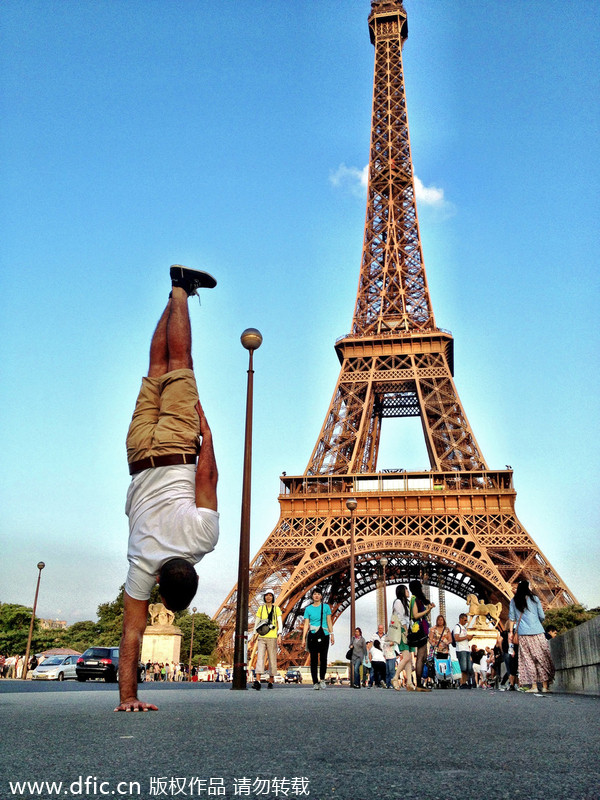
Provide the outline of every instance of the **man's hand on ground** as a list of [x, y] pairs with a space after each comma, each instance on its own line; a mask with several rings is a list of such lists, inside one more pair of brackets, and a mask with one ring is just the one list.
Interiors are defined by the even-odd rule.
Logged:
[[118, 712], [145, 712], [158, 710], [157, 706], [152, 704], [140, 701], [136, 698], [124, 701], [113, 711]]

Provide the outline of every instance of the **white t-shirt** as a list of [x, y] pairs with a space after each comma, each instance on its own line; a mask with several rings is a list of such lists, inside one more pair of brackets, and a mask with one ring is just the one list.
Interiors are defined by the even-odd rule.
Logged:
[[407, 628], [409, 624], [409, 614], [405, 610], [403, 605], [400, 599], [397, 597], [392, 606], [392, 613], [395, 612], [400, 619], [402, 626]]
[[129, 539], [127, 557], [130, 564], [125, 586], [126, 591], [133, 599], [148, 600], [160, 567], [169, 559], [180, 557], [195, 565], [216, 546], [219, 534], [218, 513], [210, 509], [195, 507], [195, 478], [196, 468], [194, 464], [159, 467], [145, 470], [133, 476], [128, 491], [125, 511], [129, 519]]
[[[468, 639], [465, 639], [461, 641], [456, 640], [456, 652], [470, 652], [471, 648]], [[454, 627], [453, 631], [455, 638], [458, 636], [466, 636], [468, 632], [467, 631], [466, 627], [459, 623]]]
[[382, 651], [373, 645], [369, 651], [369, 655], [371, 662], [375, 661], [382, 662], [386, 662]]

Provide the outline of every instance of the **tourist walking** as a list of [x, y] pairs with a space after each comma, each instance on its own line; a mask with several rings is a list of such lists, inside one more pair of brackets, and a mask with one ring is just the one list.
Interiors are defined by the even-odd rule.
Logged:
[[351, 684], [353, 688], [361, 688], [361, 679], [360, 668], [363, 663], [364, 659], [367, 655], [367, 645], [362, 633], [361, 628], [357, 627], [354, 632], [354, 635], [350, 645], [352, 651], [351, 660]]
[[525, 691], [537, 692], [537, 684], [542, 683], [542, 692], [549, 692], [549, 683], [554, 679], [555, 670], [548, 642], [542, 625], [545, 615], [539, 599], [531, 589], [527, 580], [520, 580], [509, 608], [509, 640], [519, 645], [519, 660], [518, 667], [519, 687]]
[[416, 644], [416, 663], [415, 667], [416, 681], [416, 691], [429, 692], [430, 690], [422, 685], [422, 680], [423, 670], [427, 654], [427, 647], [429, 628], [429, 624], [426, 618], [427, 614], [435, 607], [435, 604], [430, 602], [423, 592], [421, 582], [415, 579], [409, 583], [409, 588], [412, 594], [410, 601], [410, 616], [411, 622], [419, 622], [422, 638]]
[[451, 642], [451, 635], [444, 616], [440, 614], [437, 617], [435, 626], [432, 626], [429, 631], [429, 643], [432, 648], [434, 656], [439, 659], [447, 659], [449, 654], [449, 646]]
[[312, 593], [312, 604], [305, 609], [304, 616], [304, 624], [302, 638], [302, 646], [310, 652], [310, 661], [311, 675], [314, 689], [326, 688], [327, 655], [330, 643], [334, 645], [334, 637], [332, 627], [331, 610], [328, 604], [322, 602], [322, 592], [318, 589], [314, 589]]
[[381, 688], [382, 682], [385, 683], [386, 664], [380, 640], [378, 639], [374, 639], [367, 643], [371, 665], [373, 669], [373, 685], [377, 688]]
[[396, 660], [398, 652], [396, 643], [386, 636], [385, 635], [381, 643], [382, 649], [386, 665], [385, 678], [385, 684], [387, 689], [392, 688], [391, 682], [395, 675], [396, 667]]
[[471, 653], [469, 643], [474, 635], [468, 633], [466, 626], [468, 618], [466, 613], [460, 614], [458, 623], [453, 630], [453, 634], [457, 656], [461, 671], [461, 676], [460, 689], [466, 689], [470, 688], [470, 681], [473, 674], [473, 669], [471, 659]]
[[280, 607], [274, 605], [275, 596], [271, 590], [264, 594], [264, 604], [260, 605], [256, 616], [253, 636], [258, 636], [257, 651], [257, 659], [253, 689], [261, 690], [260, 678], [265, 669], [265, 654], [268, 658], [269, 670], [268, 690], [273, 688], [274, 678], [277, 673], [277, 647], [281, 643], [282, 625], [282, 613]]

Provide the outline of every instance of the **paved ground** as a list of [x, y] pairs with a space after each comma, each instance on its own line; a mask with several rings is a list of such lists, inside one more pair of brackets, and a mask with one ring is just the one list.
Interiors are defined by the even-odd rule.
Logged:
[[[0, 759], [0, 799], [65, 797], [180, 798], [206, 797], [251, 798], [309, 797], [313, 800], [385, 800], [392, 798], [471, 800], [538, 800], [599, 800], [600, 699], [575, 696], [445, 690], [425, 694], [335, 687], [316, 692], [309, 686], [277, 686], [271, 691], [232, 691], [227, 684], [145, 684], [140, 697], [159, 706], [159, 711], [140, 714], [111, 712], [117, 704], [116, 687], [99, 683], [27, 684], [2, 680], [0, 687], [1, 752]], [[52, 787], [16, 787], [15, 781], [63, 782]]]

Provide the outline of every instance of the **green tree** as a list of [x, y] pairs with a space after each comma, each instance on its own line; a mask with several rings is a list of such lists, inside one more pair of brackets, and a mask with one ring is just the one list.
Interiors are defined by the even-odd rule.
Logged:
[[96, 643], [100, 633], [99, 624], [89, 620], [74, 623], [63, 632], [64, 634], [65, 647], [82, 652]]
[[123, 619], [124, 597], [124, 583], [120, 588], [116, 599], [111, 602], [100, 604], [97, 610], [98, 618], [97, 629], [97, 634], [94, 644], [101, 646], [118, 646], [120, 641]]
[[587, 621], [595, 616], [598, 612], [597, 610], [589, 611], [583, 605], [577, 604], [572, 604], [559, 608], [547, 609], [544, 621], [544, 627], [547, 628], [551, 624], [555, 626], [559, 634], [560, 634]]
[[[29, 630], [31, 621], [32, 609], [17, 604], [5, 603], [0, 603], [0, 653], [10, 655], [25, 654]], [[39, 623], [36, 617], [34, 624], [34, 636], [39, 631]]]
[[[200, 612], [194, 615], [194, 637], [192, 655], [192, 662], [197, 665], [216, 665], [216, 657], [214, 653], [219, 633], [219, 625], [204, 613]], [[183, 636], [181, 647], [181, 660], [186, 664], [189, 658], [192, 623], [192, 615], [186, 610], [175, 615], [175, 624], [182, 630]]]

